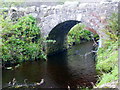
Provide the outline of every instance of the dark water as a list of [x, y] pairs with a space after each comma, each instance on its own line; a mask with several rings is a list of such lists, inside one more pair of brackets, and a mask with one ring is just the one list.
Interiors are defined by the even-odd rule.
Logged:
[[17, 84], [21, 84], [21, 85], [25, 83], [24, 80], [27, 79], [27, 82], [28, 86], [34, 84], [32, 83], [40, 82], [42, 78], [44, 80], [43, 84], [36, 86], [33, 87], [48, 88], [65, 88], [69, 86], [72, 88], [81, 87], [92, 87], [92, 86], [91, 82], [95, 83], [96, 81], [96, 80], [95, 61], [95, 59], [94, 61], [95, 56], [91, 51], [93, 48], [93, 43], [91, 40], [90, 42], [82, 43], [83, 44], [73, 46], [72, 48], [67, 51], [63, 53], [58, 54], [53, 56], [48, 57], [48, 59], [47, 61], [39, 60], [41, 61], [28, 62], [24, 63], [19, 67], [13, 70], [3, 70], [3, 87], [7, 87], [9, 82], [13, 80], [13, 78], [15, 78], [17, 82]]

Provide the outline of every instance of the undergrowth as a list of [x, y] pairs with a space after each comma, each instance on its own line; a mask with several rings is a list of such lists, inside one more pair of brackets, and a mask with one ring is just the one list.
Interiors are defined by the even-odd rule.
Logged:
[[12, 20], [8, 18], [4, 18], [1, 14], [1, 20], [0, 25], [2, 28], [2, 35], [1, 33], [2, 41], [2, 46], [0, 48], [2, 48], [2, 58], [1, 56], [3, 63], [2, 62], [3, 66], [5, 64], [11, 64], [23, 62], [23, 61], [34, 60], [41, 58], [45, 58], [45, 55], [42, 49], [42, 43], [43, 39], [41, 38], [40, 29], [37, 25], [36, 19], [34, 17], [30, 16], [24, 16], [20, 18], [16, 21], [12, 21]]
[[97, 82], [96, 85], [98, 88], [101, 85], [108, 83], [113, 82], [117, 80], [118, 80], [118, 74], [119, 76], [118, 69], [118, 25], [117, 14], [114, 13], [110, 18], [108, 21], [108, 23], [107, 27], [105, 31], [106, 31], [106, 34], [108, 34], [110, 38], [110, 40], [106, 41], [104, 47], [100, 48], [99, 49], [97, 53], [97, 56], [96, 69], [99, 76], [98, 84]]
[[74, 44], [80, 44], [80, 43], [88, 41], [93, 40], [93, 38], [97, 40], [99, 37], [98, 35], [93, 33], [88, 30], [84, 29], [85, 27], [86, 26], [82, 24], [78, 24], [76, 25], [69, 31], [67, 39], [68, 43], [68, 46], [72, 46]]
[[97, 55], [97, 60], [96, 69], [98, 74], [100, 78], [99, 79], [99, 83], [97, 83], [97, 86], [101, 86], [100, 85], [108, 83], [113, 81], [118, 80], [118, 49], [117, 45], [118, 47], [118, 42], [113, 42], [109, 43], [106, 47], [102, 48], [100, 48], [97, 54], [98, 56]]

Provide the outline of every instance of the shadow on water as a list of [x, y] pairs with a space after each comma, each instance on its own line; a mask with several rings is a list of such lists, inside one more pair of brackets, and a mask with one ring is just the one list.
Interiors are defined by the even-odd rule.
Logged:
[[27, 62], [22, 64], [19, 68], [12, 70], [3, 70], [3, 87], [6, 87], [8, 84], [8, 82], [12, 81], [13, 78], [16, 78], [18, 84], [24, 84], [24, 80], [27, 79], [27, 81], [28, 85], [32, 83], [39, 82], [42, 80], [40, 79], [44, 79], [44, 83], [43, 84], [39, 86], [35, 86], [35, 87], [46, 88], [67, 88], [69, 85], [71, 88], [84, 87], [88, 87], [92, 88], [92, 83], [95, 83], [96, 81], [95, 60], [94, 62], [95, 54], [92, 52], [93, 48], [93, 43], [91, 40], [90, 42], [82, 43], [83, 44], [73, 46], [72, 48], [62, 53], [57, 54], [53, 56], [49, 56], [47, 62], [40, 60], [41, 61]]

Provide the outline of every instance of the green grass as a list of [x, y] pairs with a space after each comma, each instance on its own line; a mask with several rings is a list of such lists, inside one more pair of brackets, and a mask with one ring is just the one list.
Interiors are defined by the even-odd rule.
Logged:
[[110, 42], [112, 43], [108, 43], [106, 46], [106, 47], [99, 49], [98, 53], [96, 54], [98, 54], [97, 58], [96, 69], [99, 76], [100, 76], [99, 81], [96, 85], [98, 87], [101, 85], [108, 83], [113, 81], [118, 80], [118, 42]]
[[2, 39], [0, 39], [0, 45], [2, 45]]

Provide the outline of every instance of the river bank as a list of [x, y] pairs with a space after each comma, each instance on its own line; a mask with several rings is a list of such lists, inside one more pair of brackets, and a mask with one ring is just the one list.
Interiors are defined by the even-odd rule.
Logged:
[[95, 85], [98, 87], [107, 88], [111, 88], [113, 87], [110, 86], [112, 82], [115, 82], [117, 83], [114, 83], [114, 87], [112, 88], [114, 88], [117, 87], [118, 83], [117, 80], [118, 82], [118, 74], [119, 76], [118, 71], [118, 42], [108, 41], [110, 42], [106, 42], [106, 46], [98, 50], [97, 54], [97, 58], [96, 69], [99, 76], [99, 79], [97, 84]]
[[[12, 87], [14, 88], [21, 85], [24, 87], [24, 80], [28, 79], [27, 80], [27, 85], [33, 88], [33, 87], [38, 88], [68, 88], [68, 85], [70, 88], [85, 87], [92, 88], [93, 86], [91, 82], [95, 83], [97, 79], [95, 65], [95, 54], [92, 52], [94, 48], [93, 45], [94, 44], [93, 41], [88, 41], [90, 42], [85, 42], [74, 46], [70, 49], [69, 49], [65, 52], [61, 53], [48, 57], [48, 60], [46, 61], [42, 60], [30, 62], [26, 62], [22, 64], [18, 68], [11, 70], [3, 70], [3, 86], [4, 88], [8, 88]], [[38, 83], [42, 80], [40, 79], [44, 79], [44, 83], [41, 85], [34, 86], [34, 83]], [[13, 78], [15, 78], [16, 83], [14, 85], [13, 82]], [[11, 82], [11, 84], [8, 83]]]

